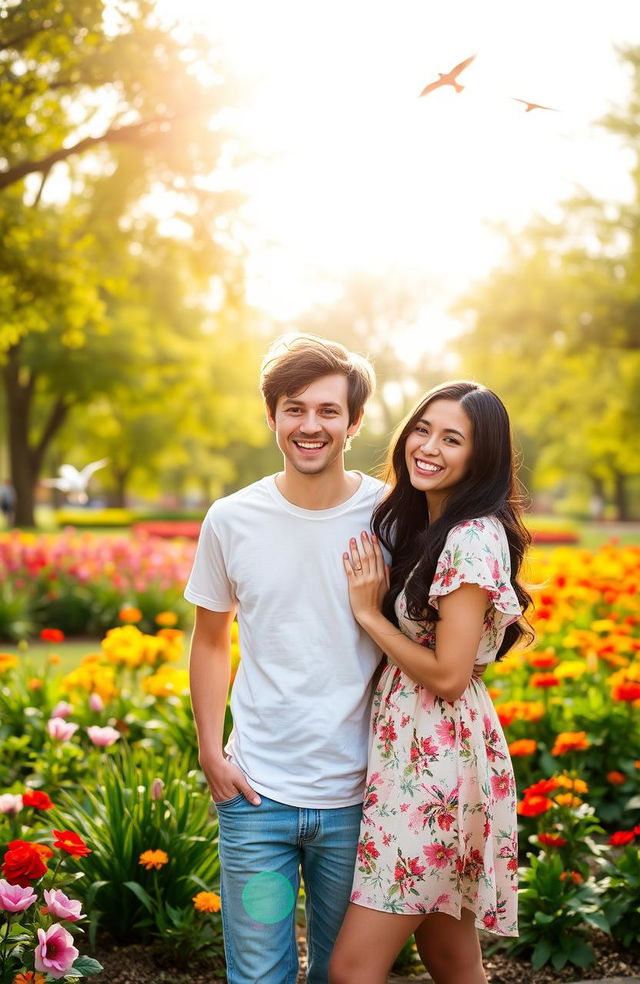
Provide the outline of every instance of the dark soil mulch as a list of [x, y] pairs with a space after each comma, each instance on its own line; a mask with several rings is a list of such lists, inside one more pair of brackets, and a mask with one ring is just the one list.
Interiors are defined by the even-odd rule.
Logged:
[[[187, 967], [165, 960], [157, 947], [140, 945], [119, 947], [106, 941], [100, 941], [94, 956], [104, 965], [104, 973], [92, 979], [98, 984], [225, 984], [224, 968], [215, 960], [192, 960]], [[621, 951], [607, 936], [595, 934], [593, 940], [597, 961], [585, 971], [572, 968], [556, 971], [546, 967], [536, 971], [526, 961], [497, 954], [485, 958], [485, 970], [490, 984], [553, 984], [612, 978], [640, 979], [640, 951]], [[419, 967], [407, 969], [403, 978], [398, 972], [391, 977], [390, 981], [425, 981], [430, 980]], [[304, 947], [301, 945], [301, 971], [300, 982], [304, 981]]]

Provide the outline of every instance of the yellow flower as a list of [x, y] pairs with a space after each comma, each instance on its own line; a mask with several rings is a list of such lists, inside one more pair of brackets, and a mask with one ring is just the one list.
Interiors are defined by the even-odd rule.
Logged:
[[140, 855], [139, 864], [144, 866], [146, 870], [159, 869], [169, 862], [169, 856], [162, 850], [147, 850]]
[[574, 679], [582, 676], [587, 670], [587, 664], [582, 660], [565, 660], [558, 665], [554, 671], [555, 675], [563, 679]]
[[147, 693], [155, 697], [166, 697], [186, 693], [189, 688], [189, 679], [187, 670], [176, 669], [170, 666], [164, 665], [159, 668], [157, 672], [143, 679], [141, 683], [142, 689]]
[[576, 777], [571, 777], [563, 773], [562, 775], [555, 777], [557, 786], [571, 790], [575, 793], [580, 794], [586, 794], [588, 791], [588, 786], [585, 781]]
[[201, 891], [193, 898], [194, 906], [197, 911], [211, 913], [220, 911], [221, 905], [221, 898], [215, 893], [211, 892]]

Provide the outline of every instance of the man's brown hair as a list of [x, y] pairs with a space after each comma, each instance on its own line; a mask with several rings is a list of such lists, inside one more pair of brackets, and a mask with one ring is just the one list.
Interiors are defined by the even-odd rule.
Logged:
[[282, 396], [294, 397], [317, 379], [327, 375], [340, 374], [347, 379], [347, 399], [350, 425], [357, 420], [365, 404], [375, 390], [375, 374], [372, 366], [365, 358], [349, 351], [339, 343], [327, 340], [314, 335], [301, 333], [284, 335], [273, 344], [267, 353], [261, 366], [260, 387], [270, 414], [274, 417], [278, 399]]

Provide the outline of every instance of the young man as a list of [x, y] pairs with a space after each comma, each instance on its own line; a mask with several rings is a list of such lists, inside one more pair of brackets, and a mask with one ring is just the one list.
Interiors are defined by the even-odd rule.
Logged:
[[[263, 363], [261, 383], [269, 423], [284, 458], [284, 469], [214, 503], [206, 516], [185, 597], [197, 606], [190, 661], [191, 692], [201, 763], [218, 810], [222, 908], [229, 984], [295, 984], [298, 966], [295, 936], [295, 907], [301, 869], [306, 893], [310, 984], [326, 984], [329, 957], [349, 900], [358, 838], [367, 753], [371, 681], [382, 655], [352, 616], [342, 558], [350, 539], [369, 527], [372, 510], [381, 493], [382, 483], [363, 474], [344, 470], [344, 450], [356, 434], [375, 381], [370, 365], [338, 344], [302, 334], [276, 344]], [[230, 629], [237, 612], [242, 658], [232, 693], [233, 731], [223, 752], [222, 735], [230, 672]]]

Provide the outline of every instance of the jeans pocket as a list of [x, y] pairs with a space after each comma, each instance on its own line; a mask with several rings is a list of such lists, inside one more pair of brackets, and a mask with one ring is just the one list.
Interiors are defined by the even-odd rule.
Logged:
[[241, 793], [239, 793], [230, 799], [221, 801], [213, 801], [214, 805], [216, 809], [223, 808], [245, 799], [244, 795]]

